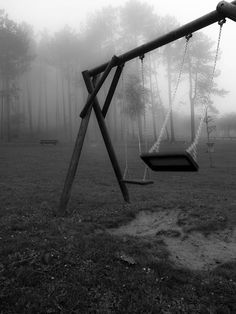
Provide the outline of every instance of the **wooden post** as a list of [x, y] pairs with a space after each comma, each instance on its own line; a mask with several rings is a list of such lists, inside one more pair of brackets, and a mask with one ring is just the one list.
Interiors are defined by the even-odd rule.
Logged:
[[91, 116], [92, 106], [90, 106], [89, 109], [84, 117], [81, 121], [81, 122], [78, 134], [76, 140], [73, 153], [71, 159], [68, 170], [63, 189], [60, 200], [59, 207], [59, 211], [61, 214], [65, 214], [68, 202], [69, 202], [72, 187], [73, 183], [76, 173], [84, 141], [90, 117]]
[[[123, 180], [121, 172], [108, 132], [106, 127], [105, 120], [100, 107], [96, 95], [93, 102], [88, 109], [85, 116], [82, 119], [79, 131], [76, 140], [74, 149], [68, 170], [63, 189], [60, 200], [59, 211], [61, 214], [65, 214], [66, 210], [70, 197], [73, 183], [76, 173], [82, 149], [88, 125], [91, 114], [92, 107], [94, 109], [103, 138], [109, 155], [114, 171], [120, 187], [123, 197], [126, 202], [129, 202], [129, 195], [128, 190]], [[91, 79], [87, 71], [83, 71], [83, 76], [87, 89], [90, 95], [91, 95], [94, 89], [94, 85], [96, 84], [97, 76], [91, 83]]]
[[59, 209], [60, 214], [65, 214], [67, 206], [68, 203], [70, 198], [72, 186], [74, 180], [78, 165], [86, 133], [91, 113], [92, 107], [92, 105], [87, 112], [85, 116], [81, 121], [80, 127], [76, 140], [73, 153], [71, 159], [67, 174], [64, 185], [60, 200]]

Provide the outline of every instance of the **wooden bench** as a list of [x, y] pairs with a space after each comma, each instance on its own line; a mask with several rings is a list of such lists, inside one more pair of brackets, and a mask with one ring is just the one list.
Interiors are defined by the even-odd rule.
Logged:
[[49, 140], [42, 140], [44, 139], [40, 140], [40, 144], [43, 145], [56, 145], [58, 142], [58, 140], [51, 140], [47, 139]]

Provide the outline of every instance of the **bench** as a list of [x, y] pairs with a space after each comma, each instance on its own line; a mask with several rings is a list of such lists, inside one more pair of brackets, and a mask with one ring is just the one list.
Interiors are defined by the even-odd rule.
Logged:
[[56, 145], [58, 142], [58, 140], [42, 140], [44, 139], [40, 140], [40, 144], [43, 145]]

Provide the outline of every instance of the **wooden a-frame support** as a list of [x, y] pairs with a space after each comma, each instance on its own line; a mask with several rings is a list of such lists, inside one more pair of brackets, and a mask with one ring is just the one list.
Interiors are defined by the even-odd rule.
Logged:
[[127, 187], [123, 181], [123, 177], [112, 144], [105, 122], [105, 118], [107, 113], [113, 96], [121, 74], [122, 73], [123, 65], [118, 66], [115, 73], [109, 90], [104, 104], [102, 110], [96, 95], [99, 89], [98, 86], [102, 86], [101, 82], [104, 82], [111, 69], [113, 64], [116, 57], [113, 57], [111, 61], [108, 65], [102, 76], [98, 82], [98, 75], [92, 80], [89, 75], [88, 71], [84, 71], [83, 74], [84, 81], [89, 94], [88, 99], [88, 103], [93, 95], [93, 99], [85, 114], [82, 119], [79, 130], [76, 140], [73, 153], [64, 185], [64, 186], [60, 201], [59, 210], [61, 213], [65, 210], [67, 205], [70, 198], [71, 190], [74, 179], [78, 165], [90, 117], [92, 109], [93, 107], [98, 123], [99, 127], [105, 143], [113, 168], [122, 193], [123, 197], [126, 202], [129, 202], [129, 195]]
[[[142, 56], [146, 53], [151, 51], [190, 34], [198, 30], [208, 26], [227, 17], [236, 22], [236, 0], [230, 3], [222, 1], [218, 4], [216, 10], [209, 13], [189, 23], [154, 40], [125, 53], [118, 57], [114, 55], [110, 61], [91, 70], [82, 72], [83, 77], [88, 93], [88, 99], [80, 115], [82, 119], [76, 140], [74, 148], [60, 200], [59, 209], [60, 213], [64, 213], [70, 198], [71, 190], [76, 173], [83, 145], [92, 109], [93, 109], [109, 156], [119, 185], [125, 202], [129, 202], [129, 195], [128, 190], [122, 176], [118, 161], [116, 157], [108, 131], [106, 126], [105, 119], [124, 66], [126, 62], [138, 57]], [[102, 109], [96, 96], [105, 81], [111, 70], [111, 68], [117, 67], [111, 85]], [[100, 78], [98, 77], [102, 74]]]

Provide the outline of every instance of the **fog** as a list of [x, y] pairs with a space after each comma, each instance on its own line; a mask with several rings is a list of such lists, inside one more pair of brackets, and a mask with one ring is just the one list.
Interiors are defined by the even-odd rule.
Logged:
[[[29, 50], [30, 62], [25, 70], [15, 74], [8, 91], [14, 87], [18, 97], [12, 97], [9, 112], [6, 108], [7, 100], [4, 96], [6, 86], [2, 77], [1, 138], [23, 138], [33, 134], [35, 138], [50, 137], [60, 138], [64, 140], [73, 140], [78, 130], [80, 113], [86, 100], [87, 92], [80, 72], [95, 67], [108, 60], [115, 54], [119, 55], [135, 47], [214, 10], [219, 1], [153, 1], [120, 1], [90, 0], [86, 1], [44, 0], [35, 2], [28, 0], [0, 0], [0, 9], [4, 10], [9, 19], [20, 25], [26, 23], [23, 28], [30, 41]], [[140, 60], [135, 60], [126, 65], [122, 78], [117, 88], [107, 119], [108, 126], [114, 139], [121, 139], [125, 137], [124, 125], [131, 137], [142, 136], [145, 128], [148, 135], [155, 138], [159, 132], [170, 103], [170, 95], [174, 90], [184, 50], [184, 39], [173, 44], [168, 53], [168, 47], [164, 47], [145, 56], [143, 67], [143, 83], [142, 79], [142, 68]], [[217, 63], [217, 74], [214, 80], [215, 88], [219, 91], [211, 96], [211, 110], [209, 114], [218, 126], [217, 135], [235, 135], [234, 127], [226, 128], [225, 122], [232, 112], [236, 112], [235, 102], [236, 94], [234, 83], [236, 76], [235, 47], [233, 40], [236, 24], [228, 19], [223, 29], [220, 51], [220, 58]], [[190, 102], [190, 88], [194, 89], [194, 79], [190, 85], [188, 69], [186, 67], [177, 93], [173, 109], [175, 135], [179, 138], [191, 139]], [[195, 53], [202, 42], [210, 42], [206, 49], [210, 56], [209, 62], [202, 64], [203, 70], [202, 76], [210, 75], [209, 68], [213, 66], [219, 27], [217, 23], [201, 31], [203, 37], [193, 36], [193, 44], [190, 39], [188, 57], [198, 59]], [[113, 70], [98, 96], [101, 103], [104, 101], [114, 72]], [[98, 141], [96, 125], [91, 124], [88, 138], [92, 141]], [[201, 108], [200, 103], [195, 103], [195, 130], [198, 124]], [[207, 89], [202, 87], [201, 98], [206, 97]], [[138, 100], [130, 99], [131, 93], [137, 93]], [[208, 84], [202, 80], [202, 86]], [[140, 100], [140, 109], [136, 107]], [[166, 56], [170, 53], [171, 61]], [[193, 61], [193, 69], [197, 66]], [[144, 83], [144, 99], [142, 93]], [[170, 66], [171, 74], [167, 71]]]

